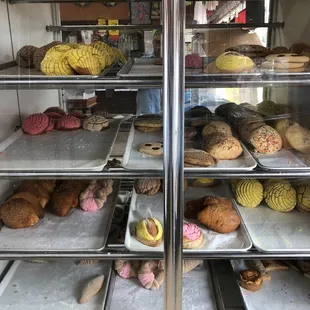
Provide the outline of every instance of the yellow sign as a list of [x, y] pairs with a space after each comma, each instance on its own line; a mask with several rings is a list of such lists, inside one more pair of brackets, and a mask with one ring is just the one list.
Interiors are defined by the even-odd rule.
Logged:
[[[114, 36], [119, 36], [119, 30], [109, 30], [109, 35]], [[117, 20], [108, 20], [108, 25], [115, 25], [115, 26], [119, 25], [119, 21]]]

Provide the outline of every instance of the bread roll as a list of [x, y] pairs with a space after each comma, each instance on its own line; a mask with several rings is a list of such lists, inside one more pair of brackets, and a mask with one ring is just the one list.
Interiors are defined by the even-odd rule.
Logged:
[[252, 132], [250, 136], [249, 141], [255, 148], [259, 153], [266, 154], [270, 154], [274, 153], [278, 151], [282, 148], [282, 140], [280, 135], [276, 130], [271, 127], [267, 125], [265, 125], [261, 127]]
[[205, 225], [210, 229], [215, 231], [219, 233], [230, 233], [234, 231], [239, 227], [240, 223], [240, 218], [239, 216], [232, 206], [231, 200], [225, 198], [219, 197], [213, 197], [210, 199], [205, 199], [204, 204], [205, 208], [198, 213], [198, 221]]
[[24, 199], [20, 198], [16, 198], [6, 202], [0, 207], [0, 218], [7, 227], [15, 229], [20, 228], [24, 228], [33, 226], [38, 223], [39, 217], [30, 203]]
[[290, 126], [292, 126], [294, 123], [287, 119], [282, 119], [277, 121], [276, 121], [274, 126], [275, 130], [279, 133], [282, 139], [282, 147], [286, 149], [291, 148], [291, 146], [289, 142], [286, 137], [286, 132]]
[[220, 121], [213, 121], [208, 124], [204, 126], [202, 133], [203, 138], [205, 141], [208, 139], [208, 135], [209, 137], [215, 134], [221, 134], [229, 136], [232, 136], [232, 132], [230, 127], [227, 123]]
[[227, 135], [223, 135], [219, 134], [220, 135], [215, 135], [211, 137], [211, 139], [206, 142], [205, 151], [218, 160], [230, 160], [238, 158], [242, 153], [243, 151], [242, 147], [239, 141], [235, 137]]
[[286, 130], [285, 135], [286, 138], [289, 144], [295, 149], [300, 152], [305, 154], [309, 154], [310, 152], [310, 132], [309, 130], [305, 128], [300, 126], [299, 124], [295, 123]]
[[257, 291], [262, 288], [263, 282], [263, 278], [260, 272], [259, 272], [255, 270], [245, 270], [240, 272], [240, 286], [244, 288], [253, 292]]

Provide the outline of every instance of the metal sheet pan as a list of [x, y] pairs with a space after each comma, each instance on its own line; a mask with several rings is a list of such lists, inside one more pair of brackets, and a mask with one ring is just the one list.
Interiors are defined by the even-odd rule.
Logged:
[[[118, 309], [127, 310], [162, 310], [164, 307], [164, 285], [160, 289], [155, 291], [147, 290], [142, 287], [138, 279], [124, 279], [116, 275], [115, 285], [111, 302], [110, 310], [120, 310]], [[210, 272], [208, 265], [205, 261], [203, 265], [190, 272], [183, 275], [183, 310], [189, 310], [197, 309], [202, 310], [217, 310]]]
[[115, 68], [118, 63], [118, 60], [108, 67], [104, 69], [100, 75], [75, 75], [53, 76], [49, 76], [45, 75], [40, 71], [35, 68], [27, 68], [19, 67], [15, 61], [8, 62], [6, 63], [0, 64], [0, 79], [7, 77], [14, 78], [18, 78], [41, 79], [51, 79], [66, 80], [71, 79], [69, 80], [87, 79], [89, 80], [101, 78], [108, 74], [111, 70]]
[[[118, 73], [117, 75], [122, 78], [137, 78], [146, 77], [144, 78], [151, 77], [163, 77], [163, 66], [155, 64], [157, 58], [133, 58], [128, 61]], [[199, 69], [185, 69], [185, 75], [188, 76], [202, 75], [203, 68]]]
[[74, 208], [67, 217], [59, 217], [52, 214], [47, 210], [44, 218], [40, 220], [38, 224], [32, 227], [21, 229], [11, 229], [4, 226], [1, 230], [0, 235], [0, 250], [5, 252], [10, 251], [34, 251], [38, 252], [47, 251], [58, 251], [65, 252], [78, 250], [89, 251], [98, 251], [105, 247], [114, 213], [120, 182], [119, 180], [114, 180], [113, 189], [113, 193], [108, 198], [104, 207], [96, 212], [86, 212], [79, 208]]
[[[270, 309], [275, 310], [309, 310], [309, 304], [310, 280], [303, 276], [299, 273], [290, 268], [289, 270], [274, 271], [270, 273], [271, 277], [271, 281], [264, 282], [262, 288], [256, 292], [251, 292], [240, 287], [240, 290], [247, 309], [252, 310]], [[235, 260], [231, 262], [237, 280], [239, 280], [240, 271], [250, 268], [243, 260]]]
[[69, 170], [80, 171], [101, 171], [107, 163], [113, 147], [122, 119], [111, 119], [109, 128], [103, 131], [97, 132], [91, 132], [81, 129], [74, 131], [64, 131], [54, 130], [49, 133], [37, 136], [25, 135], [21, 129], [17, 131], [0, 145], [0, 170], [11, 171], [65, 171]]
[[299, 212], [296, 208], [289, 212], [278, 212], [271, 209], [264, 203], [261, 203], [257, 208], [247, 208], [240, 206], [234, 199], [234, 204], [236, 205], [254, 245], [259, 250], [265, 252], [285, 252], [289, 253], [304, 252], [310, 252], [310, 241], [309, 237], [310, 233], [310, 213], [305, 213]]
[[[163, 141], [163, 136], [162, 132], [144, 133], [140, 132], [134, 128], [134, 124], [132, 124], [123, 158], [122, 164], [125, 169], [136, 170], [146, 169], [153, 170], [163, 170], [163, 161], [162, 157], [158, 156], [152, 156], [143, 154], [138, 151], [138, 148], [140, 144], [150, 141]], [[203, 171], [207, 172], [214, 171], [224, 172], [233, 171], [250, 171], [254, 169], [257, 164], [256, 162], [244, 145], [243, 146], [243, 154], [238, 158], [234, 160], [223, 160], [218, 162], [215, 166], [211, 167], [196, 167], [184, 168], [185, 171], [189, 170], [194, 171]], [[197, 145], [197, 142], [186, 142], [186, 147], [194, 147], [201, 148]]]
[[[155, 217], [163, 224], [163, 212], [164, 208], [163, 203], [163, 193], [158, 192], [155, 196], [137, 195], [134, 189], [131, 202], [126, 230], [125, 245], [127, 249], [131, 251], [146, 252], [154, 251], [159, 252], [163, 252], [163, 244], [156, 248], [147, 246], [136, 240], [134, 233], [136, 223], [140, 220], [147, 217]], [[251, 248], [252, 244], [243, 223], [240, 226], [237, 230], [229, 234], [220, 234], [212, 231], [198, 221], [196, 220], [187, 220], [196, 224], [197, 224], [204, 234], [205, 241], [200, 249], [194, 249], [195, 252], [206, 253], [215, 252], [219, 253], [232, 252], [244, 252]], [[197, 199], [204, 196], [219, 196], [231, 198], [231, 192], [227, 184], [224, 182], [214, 187], [204, 188], [188, 187], [184, 194], [185, 194], [185, 203], [190, 200]], [[194, 251], [192, 250], [185, 250], [188, 251]]]
[[[0, 288], [3, 292], [0, 298], [0, 308], [8, 310], [64, 310], [71, 309], [104, 310], [109, 283], [112, 271], [112, 261], [101, 261], [100, 263], [91, 265], [77, 265], [73, 260], [60, 260], [58, 261], [49, 261], [41, 264], [24, 261], [15, 261], [11, 268], [4, 279], [0, 284]], [[100, 292], [87, 303], [82, 305], [78, 303], [82, 289], [86, 285], [88, 281], [97, 276], [103, 274], [105, 277], [104, 284]]]

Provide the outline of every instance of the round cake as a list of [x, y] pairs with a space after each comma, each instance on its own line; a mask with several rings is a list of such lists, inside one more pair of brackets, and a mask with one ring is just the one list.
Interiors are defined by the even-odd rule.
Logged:
[[81, 126], [81, 120], [75, 117], [70, 115], [65, 115], [67, 116], [63, 116], [56, 124], [56, 129], [61, 130], [72, 130], [79, 129]]
[[32, 135], [37, 135], [45, 132], [48, 127], [49, 127], [50, 123], [48, 116], [42, 113], [37, 113], [29, 116], [23, 121], [22, 126], [23, 129], [25, 133]]
[[235, 186], [235, 195], [236, 199], [240, 205], [245, 206], [243, 207], [253, 208], [257, 207], [261, 202], [263, 199], [263, 187], [261, 183], [257, 180], [252, 179], [250, 180], [244, 179], [246, 180], [239, 180]]
[[264, 196], [266, 204], [272, 209], [276, 211], [283, 212], [288, 212], [295, 208], [296, 202], [296, 191], [287, 180], [270, 180], [265, 183]]

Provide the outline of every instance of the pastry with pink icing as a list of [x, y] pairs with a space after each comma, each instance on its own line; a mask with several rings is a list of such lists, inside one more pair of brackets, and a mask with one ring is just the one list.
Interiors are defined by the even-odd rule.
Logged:
[[54, 112], [44, 112], [44, 114], [48, 116], [48, 117], [54, 121], [60, 120], [62, 117], [62, 115], [58, 113]]
[[188, 249], [193, 249], [200, 248], [204, 242], [204, 238], [203, 233], [199, 227], [193, 223], [185, 222], [183, 225], [183, 248]]
[[113, 189], [113, 180], [109, 179], [107, 180], [93, 180], [89, 185], [80, 195], [80, 206], [84, 211], [91, 212], [95, 212], [103, 207], [106, 201], [107, 201], [107, 197], [112, 193]]
[[202, 69], [202, 64], [203, 66], [202, 59], [199, 55], [200, 54], [190, 54], [185, 57], [185, 66], [186, 68], [197, 69]]
[[114, 264], [114, 267], [120, 277], [127, 279], [134, 277], [138, 277], [138, 271], [140, 267], [141, 263], [141, 261], [140, 260], [134, 261], [136, 260], [130, 261], [132, 260], [116, 260]]
[[66, 131], [79, 129], [81, 126], [82, 125], [81, 120], [73, 116], [69, 115], [64, 115], [56, 124], [56, 129]]
[[29, 116], [23, 121], [22, 126], [24, 132], [30, 135], [38, 135], [44, 133], [49, 126], [49, 120], [48, 116], [42, 113], [37, 113]]
[[46, 133], [52, 131], [54, 128], [54, 121], [51, 119], [49, 119], [49, 123], [47, 128], [45, 130]]
[[150, 260], [148, 261], [142, 261], [141, 266], [138, 273], [138, 277], [141, 283], [146, 289], [155, 290], [159, 289], [161, 286], [164, 280], [164, 262], [160, 260], [161, 261], [154, 260]]

